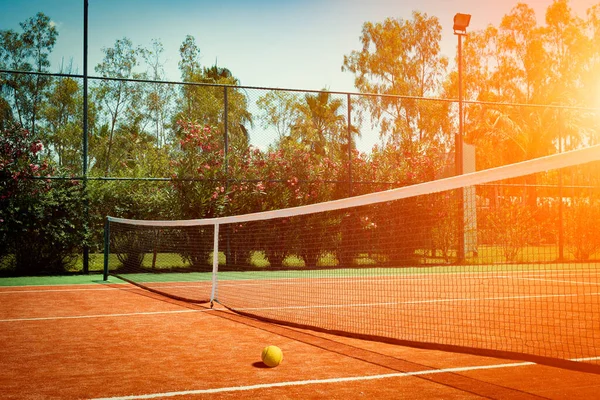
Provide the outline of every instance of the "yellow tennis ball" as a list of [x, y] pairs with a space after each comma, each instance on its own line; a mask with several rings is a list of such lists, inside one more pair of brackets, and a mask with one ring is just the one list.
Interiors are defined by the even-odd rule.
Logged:
[[262, 352], [261, 358], [264, 364], [270, 367], [276, 367], [282, 362], [283, 358], [283, 354], [282, 350], [278, 347], [273, 345], [271, 345], [264, 348]]

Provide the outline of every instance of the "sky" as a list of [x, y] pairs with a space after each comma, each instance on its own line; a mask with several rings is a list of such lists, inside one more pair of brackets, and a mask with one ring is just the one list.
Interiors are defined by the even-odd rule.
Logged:
[[[402, 0], [94, 0], [89, 0], [88, 61], [88, 74], [95, 75], [94, 67], [103, 59], [103, 48], [113, 47], [117, 39], [128, 37], [136, 46], [151, 47], [151, 39], [160, 39], [165, 49], [165, 68], [168, 80], [180, 81], [178, 66], [179, 48], [187, 34], [194, 36], [201, 53], [201, 65], [206, 66], [216, 65], [228, 68], [242, 85], [264, 87], [356, 92], [351, 72], [342, 72], [343, 57], [360, 48], [360, 34], [364, 22], [380, 22], [389, 17], [409, 20], [414, 10], [436, 16], [442, 25], [441, 51], [451, 60], [455, 59], [457, 40], [452, 31], [453, 17], [457, 12], [472, 14], [469, 31], [483, 29], [489, 25], [498, 26], [502, 18], [517, 4], [517, 0], [422, 0], [418, 2]], [[63, 61], [65, 65], [72, 63], [74, 73], [83, 73], [83, 0], [0, 0], [0, 30], [12, 29], [20, 32], [19, 24], [41, 11], [50, 17], [60, 33], [52, 56], [52, 72], [58, 72]], [[545, 12], [553, 0], [524, 0], [535, 11], [539, 23], [543, 24]], [[600, 0], [571, 0], [570, 5], [577, 15], [584, 17], [585, 11]]]

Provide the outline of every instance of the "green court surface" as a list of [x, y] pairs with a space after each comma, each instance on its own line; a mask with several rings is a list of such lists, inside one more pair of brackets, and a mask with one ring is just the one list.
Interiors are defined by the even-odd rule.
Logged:
[[113, 284], [118, 283], [124, 283], [124, 282], [114, 277], [109, 277], [109, 281], [103, 281], [103, 276], [100, 274], [91, 274], [87, 275], [77, 275], [55, 276], [44, 276], [22, 277], [12, 277], [0, 278], [0, 287], [5, 286], [41, 286], [76, 285], [107, 283]]
[[[478, 273], [483, 274], [487, 273], [566, 270], [576, 271], [587, 270], [596, 270], [600, 268], [600, 263], [555, 263], [521, 264], [464, 265], [453, 265], [429, 267], [373, 268], [338, 268], [273, 270], [261, 269], [254, 271], [225, 271], [217, 273], [220, 280], [307, 278], [332, 277], [398, 276], [432, 274]], [[116, 283], [125, 283], [116, 277], [110, 276], [108, 281], [104, 281], [102, 274], [94, 273], [86, 275], [44, 276], [22, 277], [10, 277], [0, 278], [0, 286], [44, 286], [81, 284]], [[126, 274], [128, 278], [141, 282], [145, 281], [144, 276], [148, 276], [148, 281], [158, 282], [193, 281], [208, 281], [212, 279], [212, 272], [191, 272], [187, 273], [166, 273], [156, 274], [148, 273]]]

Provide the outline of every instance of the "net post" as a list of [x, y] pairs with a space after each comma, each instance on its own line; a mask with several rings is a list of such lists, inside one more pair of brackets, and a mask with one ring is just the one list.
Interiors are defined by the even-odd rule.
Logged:
[[218, 223], [214, 225], [214, 231], [213, 254], [213, 260], [212, 281], [212, 285], [210, 303], [212, 308], [213, 304], [216, 299], [217, 274], [218, 272], [218, 265], [219, 245], [218, 247], [219, 239], [219, 225]]
[[105, 221], [104, 232], [104, 261], [103, 276], [103, 280], [106, 281], [108, 280], [109, 266], [109, 250], [110, 230], [109, 217], [106, 217]]

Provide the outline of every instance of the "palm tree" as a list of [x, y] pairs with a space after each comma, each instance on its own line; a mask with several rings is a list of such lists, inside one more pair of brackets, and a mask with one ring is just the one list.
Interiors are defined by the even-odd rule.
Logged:
[[345, 115], [341, 109], [345, 102], [341, 99], [332, 97], [331, 93], [324, 91], [315, 94], [306, 94], [303, 102], [297, 103], [296, 108], [298, 116], [291, 126], [291, 138], [298, 142], [303, 144], [317, 155], [332, 158], [343, 158], [348, 146], [353, 144], [354, 139], [359, 133], [356, 127], [350, 126], [351, 135], [348, 139], [348, 128]]

